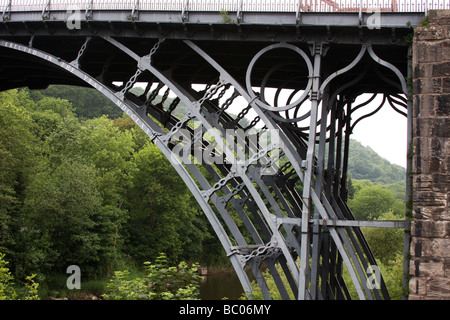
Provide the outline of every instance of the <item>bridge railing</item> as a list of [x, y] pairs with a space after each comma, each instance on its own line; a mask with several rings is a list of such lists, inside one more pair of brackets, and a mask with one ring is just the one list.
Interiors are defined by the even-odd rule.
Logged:
[[66, 10], [70, 7], [82, 10], [131, 10], [135, 9], [153, 11], [203, 11], [254, 12], [356, 12], [360, 11], [407, 12], [426, 12], [433, 9], [450, 9], [450, 0], [120, 0], [77, 0], [73, 1], [65, 0], [0, 0], [0, 8], [3, 12], [26, 11], [41, 11]]

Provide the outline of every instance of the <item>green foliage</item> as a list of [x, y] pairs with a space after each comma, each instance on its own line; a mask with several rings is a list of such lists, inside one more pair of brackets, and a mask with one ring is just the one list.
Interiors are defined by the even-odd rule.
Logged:
[[122, 271], [115, 271], [113, 276], [110, 281], [107, 285], [107, 293], [102, 296], [105, 298], [111, 300], [135, 300], [144, 299], [149, 295], [146, 293], [147, 285], [144, 279], [138, 278], [133, 279], [129, 279], [130, 275], [130, 272], [126, 270]]
[[199, 282], [201, 278], [197, 271], [199, 267], [197, 263], [190, 266], [184, 261], [180, 262], [177, 266], [169, 266], [167, 257], [164, 253], [160, 253], [154, 264], [145, 261], [145, 266], [146, 276], [142, 278], [138, 278], [130, 279], [130, 272], [126, 270], [122, 271], [116, 271], [107, 286], [107, 292], [104, 297], [111, 300], [192, 300], [197, 299], [199, 292]]
[[426, 16], [426, 18], [425, 16], [419, 24], [418, 27], [430, 28], [431, 26], [429, 22], [429, 16]]
[[24, 285], [27, 292], [27, 295], [23, 298], [26, 300], [38, 300], [40, 299], [38, 293], [39, 283], [35, 282], [34, 279], [36, 276], [36, 274], [32, 274], [34, 275], [28, 276], [25, 279], [26, 281]]
[[369, 147], [365, 147], [355, 140], [350, 140], [350, 152], [348, 162], [348, 170], [351, 174], [352, 180], [362, 180], [367, 179], [374, 183], [390, 184], [395, 183], [404, 183], [406, 175], [406, 170], [400, 166], [389, 163], [389, 161], [381, 157]]
[[26, 95], [16, 90], [9, 91], [0, 93], [0, 251], [10, 254], [15, 243], [14, 234], [14, 219], [20, 206], [21, 200], [28, 181], [40, 159], [38, 145], [32, 131], [34, 125], [32, 119], [25, 109], [19, 105], [28, 104]]
[[[402, 254], [403, 248], [404, 232], [402, 229], [380, 228], [362, 228], [364, 234], [373, 252], [375, 257], [379, 259], [381, 262], [386, 263], [395, 259], [398, 254]], [[381, 215], [376, 219], [380, 221], [385, 220], [401, 220], [398, 216], [394, 215], [393, 212], [388, 212]]]
[[374, 185], [371, 183], [363, 180], [360, 185], [358, 182], [354, 183], [356, 192], [354, 193], [353, 198], [349, 199], [348, 204], [354, 215], [357, 220], [373, 220], [378, 218], [382, 214], [390, 211], [391, 210], [400, 217], [404, 215], [405, 209], [405, 205], [403, 201], [399, 199], [396, 199], [395, 194], [390, 190], [380, 185]]
[[40, 172], [34, 176], [26, 192], [21, 219], [22, 230], [18, 244], [22, 249], [16, 254], [22, 261], [23, 273], [29, 273], [32, 269], [47, 273], [51, 271], [62, 270], [69, 265], [73, 264], [84, 265], [93, 265], [99, 260], [98, 254], [100, 247], [99, 235], [96, 231], [96, 221], [102, 212], [100, 193], [96, 190], [96, 172], [94, 167], [85, 165], [73, 160], [67, 160], [53, 170]]
[[[395, 300], [401, 300], [402, 298], [403, 267], [403, 258], [402, 254], [397, 254], [394, 259], [385, 263], [377, 261], [378, 266], [389, 293], [390, 299]], [[347, 285], [350, 295], [352, 299], [358, 299], [358, 297], [354, 284], [352, 283], [350, 275], [346, 267], [344, 266], [343, 278]]]
[[[111, 119], [105, 116], [87, 119], [78, 118], [80, 105], [100, 109], [112, 117], [89, 90], [58, 86], [46, 91], [12, 90], [0, 93], [0, 250], [8, 254], [13, 275], [23, 280], [32, 272], [46, 286], [54, 284], [59, 275], [63, 275], [68, 265], [75, 264], [81, 267], [84, 283], [108, 275], [118, 268], [135, 268], [135, 264], [141, 265], [144, 260], [157, 258], [159, 251], [165, 251], [172, 261], [187, 260], [218, 261], [224, 257], [223, 251], [206, 219], [186, 187], [168, 162], [157, 148], [149, 143], [149, 138], [125, 115]], [[97, 106], [89, 105], [88, 100], [96, 101]], [[63, 96], [66, 100], [52, 96]]]
[[31, 91], [31, 97], [34, 101], [38, 101], [46, 97], [51, 97], [64, 99], [73, 104], [73, 111], [77, 117], [90, 119], [107, 115], [113, 119], [122, 116], [122, 112], [108, 99], [98, 91], [92, 88], [87, 88], [63, 85], [52, 85], [45, 90]]
[[403, 257], [402, 253], [398, 253], [393, 260], [390, 260], [385, 263], [380, 263], [379, 265], [381, 273], [383, 276], [389, 293], [392, 300], [398, 300], [402, 299], [403, 289]]
[[127, 225], [130, 246], [126, 250], [137, 262], [144, 262], [147, 257], [155, 257], [163, 250], [167, 251], [170, 258], [176, 261], [183, 253], [184, 249], [189, 250], [183, 244], [187, 239], [192, 238], [194, 234], [202, 239], [201, 232], [204, 228], [198, 230], [198, 224], [194, 224], [197, 214], [197, 206], [194, 202], [186, 186], [180, 180], [174, 169], [155, 145], [148, 143], [134, 155], [135, 170], [132, 175], [132, 181], [128, 195], [129, 203], [130, 219]]
[[35, 274], [34, 274], [25, 278], [26, 282], [24, 285], [24, 293], [21, 295], [16, 292], [14, 285], [14, 277], [9, 270], [8, 266], [8, 262], [4, 259], [6, 254], [0, 253], [0, 300], [15, 300], [19, 299], [28, 300], [39, 300], [38, 291], [39, 283], [34, 282]]
[[221, 11], [220, 12], [221, 16], [223, 21], [223, 23], [228, 24], [234, 24], [237, 22], [235, 21], [234, 20], [230, 18], [228, 11], [224, 10], [223, 10]]
[[0, 253], [0, 300], [11, 300], [16, 299], [17, 295], [14, 289], [14, 284], [13, 282], [14, 278], [9, 269], [7, 266], [8, 262], [4, 260], [5, 254]]

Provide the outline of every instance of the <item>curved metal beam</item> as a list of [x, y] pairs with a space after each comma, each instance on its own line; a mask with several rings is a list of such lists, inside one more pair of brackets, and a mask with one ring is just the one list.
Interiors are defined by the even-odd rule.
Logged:
[[[263, 200], [256, 189], [253, 185], [253, 181], [242, 171], [240, 176], [248, 189], [254, 200], [257, 204], [273, 234], [285, 256], [296, 280], [298, 281], [298, 267], [292, 257], [283, 237], [279, 232], [277, 227], [273, 220], [272, 215], [268, 210]], [[270, 129], [276, 129], [268, 120], [265, 114], [260, 111], [254, 104], [254, 98], [241, 87], [234, 78], [233, 78], [216, 62], [199, 47], [191, 41], [186, 40], [185, 43], [189, 45], [192, 49], [198, 53], [219, 72], [222, 81], [229, 83], [240, 93], [257, 112], [260, 117], [268, 127]], [[283, 149], [286, 145], [281, 136], [279, 148]]]
[[373, 60], [379, 64], [391, 70], [395, 73], [398, 78], [400, 82], [403, 93], [406, 95], [408, 94], [408, 90], [405, 78], [401, 72], [392, 64], [378, 57], [373, 50], [372, 46], [368, 46], [368, 51]]
[[123, 111], [148, 135], [155, 145], [159, 148], [175, 169], [189, 189], [201, 207], [207, 217], [227, 254], [230, 258], [232, 264], [243, 286], [244, 291], [248, 294], [252, 292], [251, 282], [242, 267], [238, 259], [231, 250], [232, 244], [227, 236], [225, 231], [215, 215], [208, 201], [191, 177], [186, 169], [183, 165], [172, 153], [166, 143], [158, 137], [165, 133], [161, 128], [148, 117], [143, 117], [138, 111], [136, 107], [118, 97], [116, 92], [113, 91], [88, 74], [61, 59], [43, 51], [17, 43], [0, 39], [0, 46], [29, 54], [68, 72], [85, 82], [98, 91], [110, 100]]
[[[306, 98], [312, 85], [312, 74], [313, 70], [311, 61], [304, 51], [297, 47], [286, 43], [277, 43], [264, 48], [257, 53], [253, 58], [250, 63], [247, 69], [246, 76], [246, 85], [247, 91], [250, 96], [252, 100], [255, 100], [256, 104], [260, 107], [264, 109], [277, 112], [284, 111], [288, 110], [294, 107]], [[281, 106], [274, 107], [269, 105], [258, 99], [253, 91], [251, 83], [251, 77], [254, 66], [258, 59], [265, 53], [276, 48], [286, 48], [292, 50], [297, 53], [302, 57], [306, 64], [308, 69], [308, 82], [304, 92], [297, 100], [288, 105], [280, 107]]]
[[357, 56], [355, 58], [350, 64], [343, 68], [335, 72], [329, 76], [328, 77], [328, 78], [324, 80], [320, 87], [320, 94], [322, 95], [325, 89], [329, 82], [338, 76], [350, 70], [356, 65], [357, 65], [364, 55], [367, 48], [367, 46], [366, 45], [362, 45], [361, 49]]
[[[349, 240], [348, 241], [343, 233], [330, 232], [332, 237], [337, 246], [340, 253], [343, 258], [353, 282], [354, 282], [359, 298], [365, 299], [364, 290], [359, 280], [364, 274], [358, 264], [357, 266], [358, 270], [355, 270], [352, 261], [353, 260], [357, 259]], [[184, 41], [187, 43], [199, 53], [199, 54], [219, 71], [220, 75], [234, 85], [236, 90], [237, 90], [251, 103], [249, 95], [246, 97], [246, 93], [244, 89], [240, 87], [238, 83], [216, 62], [200, 48], [190, 41]], [[317, 209], [323, 214], [323, 218], [329, 217], [325, 208], [320, 201], [312, 187], [311, 190], [311, 195]], [[256, 110], [266, 125], [270, 128], [274, 128], [272, 122], [258, 106], [254, 106], [255, 112]], [[287, 154], [288, 158], [293, 166], [299, 168], [300, 164], [296, 163], [296, 159], [291, 157]], [[304, 272], [300, 271], [299, 274], [299, 279], [304, 278]], [[263, 203], [258, 203], [259, 207], [265, 207]], [[285, 257], [289, 258], [290, 254], [285, 252]], [[281, 147], [285, 147], [291, 144], [282, 144]], [[372, 294], [368, 293], [368, 297], [370, 298]], [[344, 244], [343, 241], [341, 237], [344, 237]], [[302, 172], [301, 170], [296, 172], [298, 173]], [[270, 194], [265, 193], [267, 197]], [[313, 182], [310, 186], [314, 186]], [[305, 295], [309, 295], [306, 291]], [[257, 200], [260, 199], [258, 195]], [[348, 254], [350, 252], [350, 257]]]

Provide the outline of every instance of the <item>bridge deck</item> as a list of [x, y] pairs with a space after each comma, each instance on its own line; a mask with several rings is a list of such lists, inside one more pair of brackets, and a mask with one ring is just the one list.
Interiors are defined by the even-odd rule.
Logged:
[[298, 11], [307, 12], [342, 12], [371, 11], [375, 9], [382, 11], [403, 12], [424, 12], [428, 10], [449, 9], [450, 5], [447, 0], [334, 0], [189, 0], [126, 0], [122, 1], [106, 0], [78, 0], [74, 1], [60, 0], [1, 0], [0, 4], [3, 8], [7, 6], [13, 11], [42, 11], [44, 8], [50, 10], [66, 10], [68, 5], [81, 9], [104, 10], [130, 10], [135, 9], [139, 10], [160, 11], [224, 11], [263, 12], [294, 12]]
[[[23, 55], [2, 50], [0, 55], [4, 65], [0, 81], [2, 89], [13, 88], [18, 86], [45, 87], [49, 84], [80, 84], [78, 79], [68, 74], [61, 74], [61, 70], [55, 70], [56, 75], [47, 68], [38, 67], [27, 54]], [[217, 75], [203, 60], [190, 53], [182, 42], [172, 39], [167, 39], [163, 47], [154, 58], [162, 70], [176, 70], [177, 80], [181, 82], [187, 82], [195, 75], [196, 83], [211, 83]], [[219, 64], [227, 66], [228, 70], [233, 77], [244, 84], [246, 71], [252, 57], [260, 50], [272, 42], [266, 39], [266, 41], [201, 41], [203, 47]], [[282, 85], [286, 88], [296, 89], [305, 87], [308, 80], [306, 67], [295, 55], [284, 50], [276, 50], [266, 55], [256, 67], [253, 76], [256, 84], [262, 81], [266, 72], [265, 65], [275, 66], [283, 63], [287, 66], [279, 68], [277, 72], [272, 75], [268, 86], [275, 87]], [[77, 57], [73, 56], [83, 44], [86, 38], [77, 36], [53, 36], [33, 37], [33, 47], [39, 48], [55, 55], [66, 61], [71, 61]], [[357, 56], [361, 45], [337, 44], [332, 43], [329, 47], [327, 55], [323, 57], [324, 63], [323, 71], [325, 75], [348, 65]], [[105, 61], [105, 57], [110, 55], [111, 48], [100, 39], [95, 38], [89, 42], [89, 50], [82, 58], [83, 67], [89, 74], [101, 74]], [[382, 59], [387, 59], [407, 76], [407, 46], [398, 44], [393, 51], [392, 46], [382, 45], [373, 46], [377, 53]], [[118, 55], [110, 66], [109, 78], [111, 82], [127, 82], [134, 72], [136, 67], [135, 62]], [[365, 78], [358, 83], [359, 90], [369, 93], [386, 90], [386, 86], [390, 87], [386, 81], [378, 77], [376, 69], [369, 69]], [[144, 56], [155, 43], [154, 39], [143, 38], [138, 42], [135, 38], [119, 37], [120, 41], [140, 56]], [[343, 82], [349, 81], [362, 72], [363, 65], [355, 68], [342, 77]], [[306, 52], [310, 50], [308, 42], [304, 41], [297, 44]], [[24, 45], [28, 45], [30, 37], [16, 37], [14, 39], [17, 43], [21, 38]], [[387, 77], [395, 81], [395, 74], [388, 74]], [[399, 89], [393, 87], [388, 90], [395, 91]]]
[[172, 0], [160, 1], [138, 0], [118, 1], [92, 0], [78, 1], [56, 0], [37, 0], [33, 1], [17, 0], [0, 0], [0, 8], [3, 22], [66, 21], [75, 11], [70, 10], [78, 10], [78, 18], [83, 21], [124, 22], [152, 22], [160, 24], [168, 24], [179, 23], [212, 25], [221, 24], [295, 26], [367, 26], [374, 11], [380, 13], [378, 23], [387, 28], [405, 28], [417, 25], [423, 18], [428, 10], [435, 9], [450, 9], [450, 0], [429, 0], [425, 1], [405, 0], [281, 0], [274, 1], [262, 0], [255, 1], [221, 0], [206, 1], [200, 0], [192, 1]]
[[[332, 7], [329, 2], [297, 1], [243, 1], [241, 7], [239, 1], [189, 1], [189, 5], [183, 7], [183, 1], [120, 1], [81, 1], [72, 3], [70, 8], [79, 9], [75, 17], [81, 21], [77, 28], [69, 28], [68, 22], [76, 11], [67, 10], [67, 1], [59, 0], [15, 1], [0, 1], [0, 6], [3, 10], [3, 22], [0, 26], [0, 37], [32, 45], [69, 61], [74, 59], [73, 55], [82, 45], [87, 37], [98, 36], [114, 36], [140, 55], [146, 55], [156, 39], [163, 38], [170, 40], [192, 40], [205, 42], [204, 46], [215, 59], [224, 65], [230, 66], [231, 73], [238, 79], [244, 79], [247, 66], [252, 56], [263, 47], [275, 42], [293, 42], [307, 50], [310, 43], [330, 43], [330, 53], [325, 56], [325, 66], [344, 67], [354, 59], [362, 43], [378, 46], [377, 51], [381, 58], [388, 58], [406, 76], [407, 69], [406, 60], [408, 44], [404, 40], [412, 31], [411, 27], [420, 23], [426, 13], [407, 11], [423, 9], [418, 2], [398, 0], [393, 7], [392, 1], [335, 1]], [[158, 56], [162, 67], [170, 69], [173, 61], [177, 61], [177, 75], [187, 80], [196, 69], [199, 82], [208, 83], [212, 80], [209, 71], [202, 70], [200, 61], [195, 62], [179, 54], [180, 48], [166, 46], [169, 50]], [[13, 79], [17, 79], [21, 84], [34, 86], [34, 81], [45, 86], [48, 71], [33, 68], [16, 70], [12, 68], [3, 72], [3, 89], [18, 85]], [[101, 72], [105, 47], [95, 42], [90, 43], [89, 56], [84, 58], [85, 67], [91, 72]], [[121, 61], [122, 66], [116, 66], [113, 81], [127, 81], [134, 66]], [[376, 26], [369, 24], [374, 14], [366, 9], [377, 4], [383, 9], [391, 8], [398, 12], [380, 12], [377, 17]], [[370, 93], [382, 84], [370, 80], [359, 85]], [[67, 77], [53, 77], [53, 83], [77, 84], [78, 80]], [[276, 88], [291, 71], [287, 70], [274, 77], [272, 85]], [[429, 7], [446, 7], [450, 1], [431, 1]], [[17, 56], [3, 56], [8, 65], [17, 65]], [[298, 80], [286, 85], [295, 88], [304, 87], [304, 80]], [[271, 56], [269, 63], [281, 62], [285, 57]], [[303, 11], [302, 6], [310, 2], [321, 5], [310, 6], [308, 11]], [[355, 69], [353, 73], [348, 73], [349, 77], [355, 77], [360, 70]], [[370, 73], [366, 79], [380, 79], [375, 75], [370, 78]], [[361, 11], [355, 13], [359, 3]], [[255, 74], [256, 78], [264, 76]], [[176, 47], [180, 42], [174, 42]]]

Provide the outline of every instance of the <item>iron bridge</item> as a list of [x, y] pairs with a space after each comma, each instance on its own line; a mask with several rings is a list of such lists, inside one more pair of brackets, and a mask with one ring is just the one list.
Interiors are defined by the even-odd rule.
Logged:
[[[250, 296], [253, 290], [247, 270], [251, 270], [265, 298], [273, 298], [262, 271], [268, 269], [282, 299], [350, 299], [349, 284], [354, 286], [359, 299], [389, 299], [389, 294], [382, 276], [374, 283], [376, 260], [359, 227], [403, 228], [405, 232], [405, 254], [409, 249], [409, 221], [360, 221], [355, 219], [347, 204], [347, 173], [350, 136], [356, 124], [384, 107], [393, 109], [406, 117], [409, 125], [407, 144], [411, 141], [411, 104], [407, 79], [410, 75], [411, 52], [408, 38], [430, 9], [449, 9], [449, 1], [378, 0], [226, 1], [125, 1], [1, 0], [0, 4], [2, 19], [0, 26], [0, 90], [22, 87], [41, 90], [51, 84], [90, 86], [102, 93], [127, 114], [149, 137], [168, 159], [193, 194], [212, 226], [235, 270], [246, 293]], [[375, 110], [363, 112], [376, 97], [381, 101]], [[343, 279], [344, 268], [348, 271], [352, 285]], [[136, 95], [135, 86], [145, 88], [142, 94]], [[408, 263], [405, 258], [405, 276]]]

